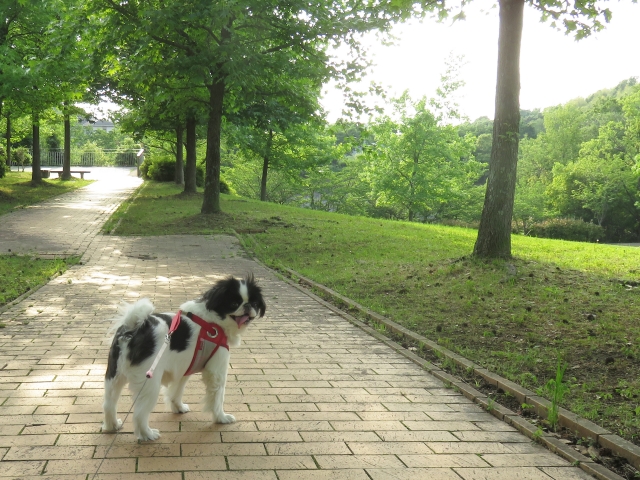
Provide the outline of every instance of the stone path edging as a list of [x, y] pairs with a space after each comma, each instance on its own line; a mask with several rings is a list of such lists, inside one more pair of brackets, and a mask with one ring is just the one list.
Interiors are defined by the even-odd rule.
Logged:
[[[466, 369], [473, 369], [473, 373], [480, 376], [486, 381], [510, 393], [522, 403], [532, 404], [540, 417], [546, 417], [550, 402], [530, 391], [492, 372], [420, 335], [413, 332], [323, 285], [305, 277], [292, 269], [282, 267], [288, 276], [281, 275], [282, 279], [333, 311], [422, 367], [435, 377], [459, 390], [464, 396], [481, 406], [495, 417], [512, 426], [531, 439], [540, 443], [556, 454], [578, 466], [587, 473], [601, 480], [624, 480], [622, 477], [578, 452], [551, 435], [545, 434], [540, 435], [536, 427], [509, 409], [500, 405], [492, 405], [486, 395], [408, 350], [371, 327], [294, 282], [293, 278], [334, 298], [359, 311], [375, 322], [382, 324], [392, 332], [425, 345], [429, 349], [451, 360], [457, 365]], [[626, 459], [636, 468], [640, 468], [640, 448], [594, 423], [560, 407], [559, 412], [559, 422], [562, 426], [600, 443], [602, 447], [610, 448], [616, 454]], [[252, 259], [266, 268], [271, 269], [253, 255]], [[249, 251], [240, 235], [235, 234], [245, 249]]]

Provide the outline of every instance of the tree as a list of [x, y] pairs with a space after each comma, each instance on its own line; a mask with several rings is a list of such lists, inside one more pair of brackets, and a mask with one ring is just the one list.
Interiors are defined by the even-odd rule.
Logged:
[[314, 155], [302, 156], [299, 150], [305, 146], [313, 148], [319, 137], [318, 133], [324, 131], [324, 124], [320, 117], [321, 109], [318, 100], [324, 71], [312, 70], [317, 65], [308, 65], [303, 62], [299, 62], [287, 72], [274, 71], [264, 77], [255, 89], [254, 99], [236, 113], [228, 116], [229, 122], [235, 125], [227, 130], [234, 133], [235, 142], [240, 148], [247, 149], [262, 158], [263, 163], [262, 167], [260, 201], [267, 201], [267, 182], [270, 167], [300, 171], [312, 165]]
[[375, 143], [364, 150], [370, 166], [366, 170], [379, 204], [399, 208], [411, 222], [418, 217], [424, 221], [438, 211], [440, 206], [454, 199], [463, 185], [470, 187], [480, 174], [479, 164], [469, 159], [474, 148], [474, 137], [460, 138], [455, 128], [450, 125], [440, 125], [437, 118], [427, 107], [426, 97], [414, 102], [406, 93], [392, 102], [396, 111], [397, 121], [387, 116], [381, 118], [370, 128]]
[[610, 122], [601, 128], [598, 137], [584, 143], [581, 149], [577, 160], [566, 165], [556, 164], [553, 182], [548, 190], [548, 196], [552, 204], [560, 214], [577, 216], [607, 228], [609, 238], [619, 237], [621, 231], [626, 230], [640, 234], [640, 198], [638, 188], [638, 180], [633, 168], [635, 164], [631, 151], [627, 144], [624, 124], [617, 122]]
[[[291, 65], [302, 62], [324, 67], [325, 77], [355, 78], [364, 65], [359, 60], [362, 53], [358, 41], [359, 34], [366, 31], [389, 28], [392, 23], [414, 15], [418, 15], [437, 6], [426, 2], [422, 5], [405, 2], [344, 2], [327, 0], [315, 3], [298, 0], [284, 3], [254, 0], [237, 3], [222, 3], [203, 0], [156, 2], [103, 0], [98, 3], [103, 6], [109, 18], [109, 25], [121, 33], [147, 36], [148, 45], [158, 42], [172, 48], [173, 55], [162, 59], [165, 68], [187, 71], [206, 92], [208, 117], [205, 190], [201, 212], [206, 214], [220, 212], [219, 185], [221, 157], [221, 131], [224, 117], [234, 105], [242, 104], [242, 97], [253, 92], [257, 83], [268, 71], [289, 71]], [[344, 41], [356, 54], [353, 60], [341, 65], [330, 65], [330, 59], [326, 52], [327, 47]]]
[[[499, 258], [507, 258], [511, 256], [511, 226], [515, 193], [518, 152], [520, 115], [519, 108], [520, 74], [519, 61], [525, 0], [498, 0], [500, 20], [498, 48], [498, 60], [495, 110], [492, 151], [484, 205], [479, 229], [473, 253], [476, 257]], [[601, 20], [608, 22], [611, 16], [610, 10], [602, 7], [598, 0], [586, 0], [578, 2], [559, 2], [555, 0], [527, 0], [531, 5], [542, 13], [542, 20], [551, 19], [554, 27], [560, 24], [565, 31], [574, 35], [578, 40], [604, 27]]]

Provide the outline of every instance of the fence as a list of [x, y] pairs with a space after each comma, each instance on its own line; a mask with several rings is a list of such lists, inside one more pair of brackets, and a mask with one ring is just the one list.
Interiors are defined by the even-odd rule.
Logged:
[[[71, 166], [128, 166], [133, 167], [137, 166], [137, 157], [139, 150], [130, 149], [126, 150], [121, 149], [89, 150], [75, 150], [71, 149]], [[41, 152], [41, 166], [63, 166], [64, 149], [43, 149]]]

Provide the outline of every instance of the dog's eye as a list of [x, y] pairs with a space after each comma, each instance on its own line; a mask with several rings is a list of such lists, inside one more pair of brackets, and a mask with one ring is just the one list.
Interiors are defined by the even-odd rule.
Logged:
[[232, 303], [231, 304], [231, 308], [236, 309], [239, 307], [239, 303], [235, 302], [234, 302]]

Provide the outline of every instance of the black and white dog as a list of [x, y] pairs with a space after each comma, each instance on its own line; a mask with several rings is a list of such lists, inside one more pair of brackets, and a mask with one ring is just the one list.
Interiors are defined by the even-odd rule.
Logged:
[[211, 411], [215, 423], [235, 423], [235, 417], [222, 411], [229, 359], [229, 346], [239, 346], [242, 334], [254, 318], [264, 315], [266, 308], [261, 291], [253, 276], [240, 280], [230, 277], [219, 281], [199, 299], [184, 303], [177, 314], [169, 313], [154, 313], [154, 307], [148, 299], [142, 299], [128, 306], [114, 327], [115, 333], [109, 355], [105, 381], [103, 432], [116, 431], [122, 427], [122, 421], [117, 418], [117, 403], [123, 388], [128, 382], [132, 397], [135, 402], [133, 418], [134, 433], [140, 441], [155, 440], [159, 437], [159, 430], [148, 427], [149, 416], [157, 402], [161, 387], [165, 385], [164, 400], [173, 413], [185, 413], [191, 410], [182, 401], [183, 392], [190, 374], [200, 372], [206, 388], [204, 411]]

